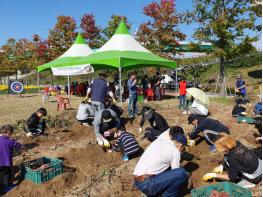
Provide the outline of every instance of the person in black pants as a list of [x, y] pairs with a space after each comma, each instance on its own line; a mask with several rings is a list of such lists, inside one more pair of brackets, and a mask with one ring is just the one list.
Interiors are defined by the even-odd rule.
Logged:
[[[205, 180], [208, 180], [214, 178], [221, 180], [233, 182], [240, 186], [248, 188], [252, 188], [262, 180], [262, 160], [256, 155], [254, 151], [250, 150], [234, 138], [227, 134], [222, 133], [215, 142], [217, 150], [224, 153], [224, 159], [223, 164], [215, 168], [212, 172], [205, 175]], [[227, 173], [223, 173], [224, 168], [226, 169]]]
[[146, 138], [150, 141], [153, 142], [158, 136], [169, 128], [167, 121], [165, 120], [163, 116], [158, 113], [153, 109], [147, 106], [145, 106], [142, 110], [142, 118], [140, 124], [140, 133], [143, 129], [143, 126], [146, 121], [149, 121], [151, 126], [152, 127], [148, 127], [145, 129], [145, 133], [144, 138]]
[[203, 133], [206, 140], [210, 145], [210, 151], [215, 151], [216, 149], [214, 143], [218, 135], [222, 133], [226, 133], [229, 134], [229, 130], [228, 127], [227, 127], [218, 121], [213, 119], [208, 118], [201, 116], [193, 114], [190, 114], [188, 118], [188, 124], [190, 124], [194, 125], [194, 127], [193, 131], [189, 133], [189, 137], [190, 139], [194, 139], [198, 137], [200, 132], [202, 132]]
[[44, 108], [40, 108], [28, 118], [25, 123], [25, 127], [24, 129], [26, 133], [26, 136], [29, 137], [35, 135], [39, 135], [44, 134], [46, 126], [46, 123], [44, 117], [47, 116], [47, 110]]

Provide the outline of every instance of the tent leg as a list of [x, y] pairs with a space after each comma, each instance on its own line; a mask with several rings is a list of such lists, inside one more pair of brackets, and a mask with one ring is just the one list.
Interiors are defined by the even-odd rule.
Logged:
[[40, 81], [39, 72], [37, 72], [37, 82], [38, 90], [38, 94], [40, 94], [40, 86], [39, 88], [40, 84]]
[[119, 86], [120, 94], [120, 98], [121, 108], [122, 106], [122, 84], [121, 71], [121, 67], [119, 67]]
[[67, 79], [68, 77], [68, 98], [70, 98], [70, 76], [68, 74]]

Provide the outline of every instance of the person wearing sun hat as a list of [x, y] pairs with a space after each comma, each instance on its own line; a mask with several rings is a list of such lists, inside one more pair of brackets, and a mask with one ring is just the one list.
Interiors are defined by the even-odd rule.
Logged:
[[134, 183], [135, 187], [148, 196], [156, 196], [160, 195], [167, 196], [177, 196], [182, 186], [187, 180], [187, 173], [185, 169], [180, 167], [181, 154], [184, 150], [187, 143], [187, 139], [185, 135], [174, 132], [176, 130], [170, 130], [169, 133], [170, 139], [160, 139], [156, 140], [150, 144], [141, 157], [137, 164], [133, 173], [134, 177]]

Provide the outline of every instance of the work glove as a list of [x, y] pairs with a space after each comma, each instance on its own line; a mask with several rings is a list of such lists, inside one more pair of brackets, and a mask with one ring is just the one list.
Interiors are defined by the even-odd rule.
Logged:
[[206, 173], [203, 177], [203, 181], [207, 181], [211, 179], [216, 178], [217, 174], [215, 173]]
[[103, 146], [107, 148], [110, 148], [110, 142], [109, 144], [108, 140], [104, 139], [103, 142]]
[[97, 143], [101, 146], [103, 146], [103, 140], [98, 137], [97, 138]]
[[195, 141], [193, 140], [188, 139], [187, 141], [187, 145], [190, 146], [195, 146]]
[[116, 106], [117, 102], [116, 99], [113, 99], [112, 103], [113, 101], [113, 105], [114, 103]]
[[223, 165], [220, 165], [216, 167], [212, 170], [212, 173], [217, 173], [222, 174], [223, 172]]

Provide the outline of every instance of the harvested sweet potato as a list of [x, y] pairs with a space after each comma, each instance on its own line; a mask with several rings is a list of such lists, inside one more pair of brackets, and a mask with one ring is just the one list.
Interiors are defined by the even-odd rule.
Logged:
[[209, 197], [230, 197], [230, 195], [226, 192], [219, 192], [215, 190], [212, 190], [212, 191]]

